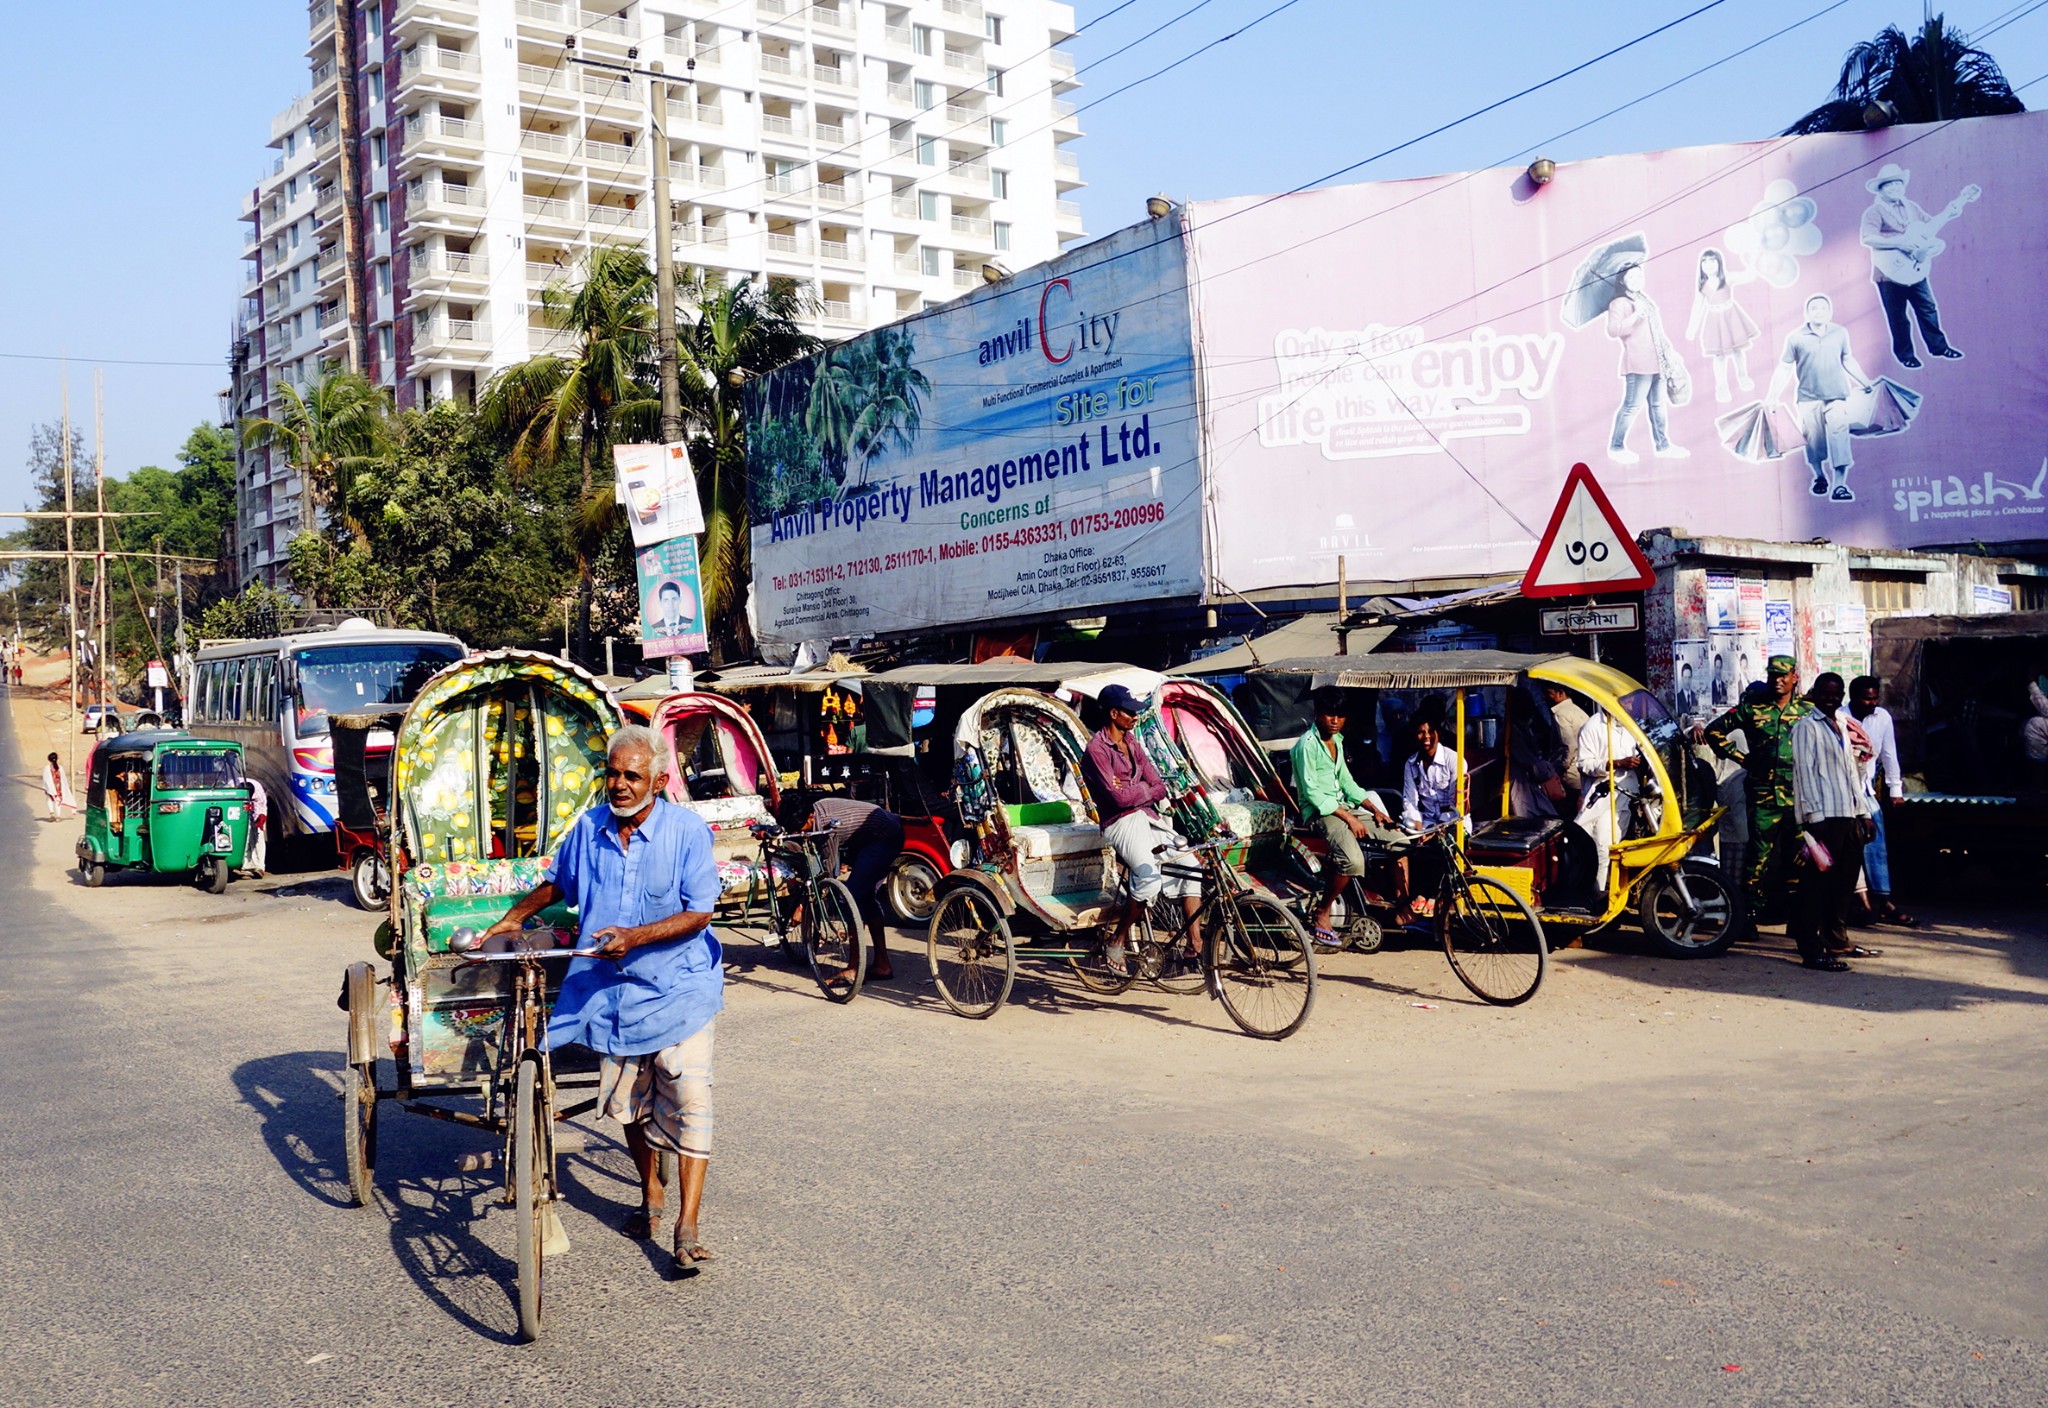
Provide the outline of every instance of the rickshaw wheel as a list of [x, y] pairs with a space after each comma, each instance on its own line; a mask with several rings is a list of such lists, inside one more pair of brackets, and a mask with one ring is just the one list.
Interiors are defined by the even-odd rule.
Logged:
[[[830, 878], [818, 882], [814, 903], [806, 913], [803, 926], [804, 949], [815, 981], [830, 1001], [841, 1004], [850, 1002], [859, 992], [865, 972], [868, 947], [863, 925], [851, 892], [843, 882]], [[839, 976], [847, 971], [852, 974], [850, 981]]]
[[884, 890], [890, 908], [901, 922], [908, 924], [922, 924], [929, 920], [935, 908], [933, 893], [940, 877], [929, 861], [918, 855], [904, 854], [895, 864], [884, 883]]
[[387, 893], [383, 878], [383, 867], [381, 859], [374, 851], [365, 850], [357, 854], [351, 866], [352, 897], [358, 908], [368, 912], [381, 912], [385, 907]]
[[513, 1108], [512, 1173], [515, 1209], [517, 1280], [517, 1302], [520, 1338], [524, 1342], [536, 1342], [541, 1334], [544, 1208], [541, 1172], [539, 1061], [525, 1058], [518, 1065]]
[[1452, 886], [1439, 898], [1437, 923], [1440, 940], [1454, 973], [1472, 993], [1491, 1005], [1512, 1006], [1527, 1001], [1538, 989], [1547, 971], [1548, 951], [1540, 920], [1525, 900], [1510, 887], [1481, 875], [1466, 879], [1463, 896]]
[[1316, 984], [1315, 960], [1305, 931], [1295, 916], [1275, 899], [1263, 894], [1242, 894], [1210, 926], [1207, 942], [1208, 967], [1214, 978], [1214, 990], [1231, 1019], [1248, 1035], [1269, 1040], [1280, 1040], [1300, 1029], [1312, 1009]]
[[[1186, 920], [1178, 900], [1162, 892], [1149, 907], [1148, 915], [1154, 940], [1162, 950], [1153, 956], [1158, 961], [1147, 964], [1149, 981], [1161, 990], [1178, 995], [1191, 995], [1203, 992], [1207, 984], [1206, 974], [1202, 971], [1198, 960], [1191, 965], [1181, 966], [1169, 949]], [[1200, 939], [1198, 935], [1195, 941], [1199, 947]]]
[[350, 1066], [346, 1075], [344, 1141], [345, 1166], [349, 1198], [356, 1207], [368, 1206], [372, 1201], [377, 1095], [373, 1076], [367, 1067]]
[[1345, 949], [1362, 954], [1372, 954], [1382, 950], [1385, 940], [1384, 928], [1368, 912], [1355, 904], [1353, 896], [1354, 885], [1348, 884], [1338, 896], [1332, 908], [1331, 927], [1337, 932]]
[[987, 1019], [1007, 998], [1015, 977], [1015, 955], [1010, 928], [994, 901], [979, 889], [963, 888], [950, 891], [936, 903], [928, 932], [928, 957], [935, 985], [942, 999], [956, 1014], [975, 1019]]
[[[1118, 975], [1104, 966], [1102, 959], [1112, 929], [1106, 927], [1099, 937], [1095, 951], [1089, 955], [1068, 958], [1068, 963], [1074, 975], [1084, 988], [1094, 993], [1107, 996], [1118, 995], [1130, 989], [1136, 981], [1136, 966], [1127, 958], [1126, 966], [1132, 971], [1126, 975]], [[1129, 941], [1134, 944], [1138, 936], [1135, 928]]]
[[1687, 888], [1696, 909], [1689, 915], [1669, 869], [1660, 869], [1642, 880], [1638, 897], [1638, 921], [1651, 946], [1660, 956], [1685, 959], [1718, 957], [1730, 947], [1745, 927], [1746, 917], [1743, 891], [1716, 865], [1693, 857], [1681, 862]]

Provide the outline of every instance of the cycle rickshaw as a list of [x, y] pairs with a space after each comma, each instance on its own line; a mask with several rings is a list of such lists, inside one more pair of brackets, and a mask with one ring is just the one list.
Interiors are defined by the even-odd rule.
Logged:
[[1145, 916], [1134, 935], [1139, 967], [1134, 975], [1113, 974], [1101, 965], [1102, 942], [1121, 905], [1123, 876], [1082, 778], [1081, 759], [1089, 736], [1078, 714], [1060, 701], [1028, 688], [992, 690], [963, 712], [954, 731], [955, 801], [969, 837], [968, 862], [939, 880], [928, 936], [928, 956], [940, 998], [959, 1015], [986, 1019], [1007, 1000], [1020, 957], [1066, 961], [1091, 990], [1114, 994], [1141, 977], [1161, 977], [1187, 939], [1199, 938], [1201, 985], [1246, 1033], [1270, 1040], [1291, 1035], [1307, 1018], [1315, 993], [1315, 961], [1300, 925], [1276, 898], [1252, 885], [1224, 858], [1233, 841], [1225, 832], [1191, 845], [1193, 865], [1166, 865], [1169, 874], [1202, 881], [1202, 908], [1192, 922], [1162, 941], [1154, 917]]
[[[540, 1044], [549, 1006], [573, 950], [575, 919], [563, 904], [542, 912], [520, 941], [493, 953], [475, 951], [475, 936], [502, 917], [513, 901], [548, 878], [552, 857], [579, 816], [601, 797], [608, 737], [622, 722], [616, 705], [595, 678], [554, 656], [499, 649], [444, 668], [424, 686], [398, 726], [393, 754], [389, 844], [393, 882], [378, 947], [392, 965], [386, 980], [366, 961], [348, 966], [341, 1002], [349, 1017], [343, 1142], [349, 1195], [358, 1206], [369, 1202], [377, 1147], [379, 1101], [397, 1100], [406, 1110], [497, 1134], [505, 1177], [504, 1202], [515, 1209], [518, 1320], [522, 1339], [540, 1334], [543, 1261], [549, 1245], [566, 1245], [555, 1215], [557, 1123], [595, 1107], [595, 1094], [565, 1108], [556, 1103], [563, 1090], [596, 1090], [597, 1058], [578, 1046], [553, 1055]], [[396, 1068], [393, 1088], [378, 1087], [375, 1061], [388, 1051]]]
[[[1259, 676], [1300, 676], [1303, 691], [1324, 684], [1413, 700], [1435, 696], [1446, 706], [1442, 741], [1457, 753], [1457, 808], [1470, 826], [1450, 836], [1478, 886], [1504, 887], [1533, 911], [1546, 934], [1590, 935], [1632, 912], [1653, 949], [1663, 957], [1717, 957], [1736, 940], [1745, 921], [1741, 887], [1704, 851], [1724, 808], [1717, 805], [1711, 769], [1695, 758], [1678, 724], [1643, 685], [1609, 665], [1570, 655], [1462, 650], [1295, 659], [1262, 666]], [[1557, 684], [1585, 701], [1590, 718], [1604, 721], [1608, 757], [1637, 752], [1644, 764], [1618, 785], [1602, 788], [1585, 805], [1606, 808], [1612, 841], [1605, 875], [1592, 873], [1590, 841], [1570, 820], [1543, 815], [1533, 796], [1529, 755], [1559, 741], [1537, 686]], [[1353, 723], [1368, 728], [1375, 711], [1358, 706]]]

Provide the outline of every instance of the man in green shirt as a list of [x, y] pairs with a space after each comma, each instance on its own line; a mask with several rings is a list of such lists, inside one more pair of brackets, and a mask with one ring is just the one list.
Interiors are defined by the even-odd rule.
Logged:
[[[1385, 845], [1405, 841], [1373, 794], [1354, 780], [1344, 756], [1342, 729], [1347, 716], [1341, 689], [1324, 685], [1311, 696], [1316, 725], [1297, 741], [1290, 753], [1295, 790], [1306, 823], [1321, 825], [1328, 848], [1323, 863], [1325, 887], [1313, 919], [1313, 940], [1324, 948], [1341, 947], [1341, 940], [1330, 927], [1332, 908], [1348, 879], [1364, 875], [1364, 858], [1359, 842], [1370, 839]], [[1404, 897], [1407, 889], [1404, 876], [1400, 889]]]
[[[1763, 696], [1749, 690], [1735, 706], [1706, 726], [1701, 736], [1718, 756], [1744, 764], [1749, 815], [1749, 843], [1746, 884], [1752, 919], [1783, 910], [1784, 873], [1796, 843], [1798, 827], [1794, 816], [1792, 726], [1815, 707], [1799, 694], [1799, 678], [1793, 657], [1780, 655], [1769, 658]], [[1735, 752], [1730, 736], [1738, 730], [1745, 736], [1746, 753]]]

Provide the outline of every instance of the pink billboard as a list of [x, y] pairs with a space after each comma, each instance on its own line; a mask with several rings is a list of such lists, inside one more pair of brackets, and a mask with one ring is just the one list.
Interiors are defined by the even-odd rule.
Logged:
[[2048, 538], [2048, 226], [2039, 209], [2048, 163], [2048, 115], [2037, 114], [1625, 156], [1564, 165], [1543, 188], [1516, 169], [1195, 204], [1189, 211], [1196, 330], [1207, 395], [1211, 575], [1235, 591], [1333, 582], [1339, 554], [1354, 582], [1521, 572], [1572, 463], [1588, 462], [1632, 531], [1671, 525], [1702, 534], [1899, 547]]

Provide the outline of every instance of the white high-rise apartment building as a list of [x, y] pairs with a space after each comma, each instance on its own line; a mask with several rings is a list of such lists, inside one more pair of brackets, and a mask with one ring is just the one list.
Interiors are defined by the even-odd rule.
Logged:
[[[542, 310], [541, 289], [572, 275], [593, 244], [653, 245], [651, 80], [599, 66], [664, 70], [670, 88], [662, 122], [678, 277], [793, 279], [816, 296], [819, 335], [839, 338], [950, 299], [979, 284], [989, 263], [1018, 268], [1049, 258], [1084, 232], [1070, 193], [1083, 183], [1066, 144], [1078, 138], [1073, 58], [1056, 47], [1074, 33], [1071, 7], [1042, 0], [598, 0], [594, 8], [544, 0], [311, 0], [311, 91], [272, 123], [273, 165], [245, 203], [247, 276], [238, 324], [232, 410], [237, 417], [267, 414], [281, 381], [309, 382], [327, 365], [358, 366], [407, 406], [472, 397], [493, 372], [561, 344]], [[239, 542], [243, 577], [275, 580], [298, 520], [297, 485], [280, 457], [244, 448]]]

